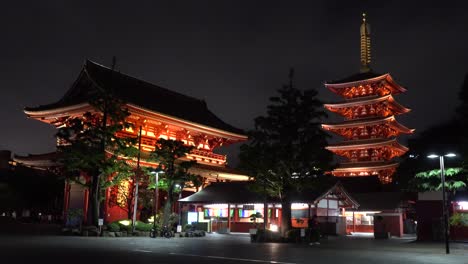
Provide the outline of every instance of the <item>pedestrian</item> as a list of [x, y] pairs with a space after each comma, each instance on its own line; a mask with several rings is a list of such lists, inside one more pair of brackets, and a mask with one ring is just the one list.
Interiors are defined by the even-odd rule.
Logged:
[[319, 223], [317, 219], [317, 215], [313, 215], [313, 217], [308, 220], [309, 234], [309, 238], [310, 242], [309, 245], [318, 245], [321, 243], [319, 242], [320, 236], [320, 232]]

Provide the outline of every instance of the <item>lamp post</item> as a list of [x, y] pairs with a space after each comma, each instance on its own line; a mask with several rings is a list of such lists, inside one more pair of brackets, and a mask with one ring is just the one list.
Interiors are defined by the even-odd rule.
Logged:
[[159, 188], [158, 190], [159, 175], [160, 173], [164, 173], [164, 171], [154, 171], [150, 173], [153, 174], [155, 174], [155, 189], [154, 202], [154, 206], [153, 225], [153, 233], [154, 231], [153, 238], [157, 237], [156, 236], [156, 217], [158, 209], [158, 199], [159, 193], [158, 195]]
[[[181, 216], [182, 218], [181, 210], [181, 206], [180, 201], [178, 201], [178, 224], [180, 227], [181, 223]], [[176, 184], [175, 187], [179, 189], [179, 200], [182, 198], [182, 186], [180, 184]]]
[[443, 206], [444, 228], [444, 234], [446, 249], [446, 254], [450, 254], [449, 241], [449, 234], [448, 215], [446, 201], [445, 180], [445, 178], [444, 156], [447, 157], [454, 157], [457, 155], [453, 153], [448, 153], [444, 155], [431, 154], [426, 157], [433, 159], [435, 158], [439, 158], [440, 164], [441, 177], [442, 191]]

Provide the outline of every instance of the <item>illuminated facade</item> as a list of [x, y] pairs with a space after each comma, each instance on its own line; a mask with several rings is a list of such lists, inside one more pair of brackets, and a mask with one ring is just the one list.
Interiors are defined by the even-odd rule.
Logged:
[[335, 177], [373, 176], [377, 176], [382, 183], [388, 183], [392, 181], [392, 177], [399, 163], [391, 160], [408, 152], [408, 148], [400, 144], [395, 138], [401, 134], [411, 134], [414, 130], [408, 128], [397, 122], [396, 115], [408, 113], [409, 109], [397, 103], [393, 96], [407, 91], [406, 89], [397, 84], [389, 74], [377, 74], [370, 69], [370, 27], [367, 22], [364, 14], [360, 30], [361, 38], [361, 72], [341, 80], [326, 83], [325, 86], [334, 93], [344, 98], [344, 102], [324, 105], [326, 109], [344, 117], [344, 122], [333, 124], [323, 124], [322, 128], [342, 137], [345, 141], [325, 147], [330, 151], [344, 159], [332, 173]]
[[[228, 167], [226, 155], [217, 154], [213, 151], [219, 147], [247, 140], [247, 136], [242, 131], [224, 122], [211, 112], [204, 101], [174, 92], [115, 71], [91, 61], [86, 61], [77, 79], [63, 97], [58, 102], [47, 105], [25, 109], [24, 111], [28, 117], [58, 127], [65, 125], [67, 119], [80, 117], [86, 112], [95, 112], [92, 106], [88, 103], [97, 89], [112, 90], [115, 96], [124, 102], [130, 113], [127, 121], [133, 124], [135, 128], [119, 131], [118, 136], [137, 137], [141, 129], [141, 144], [142, 158], [139, 166], [156, 167], [157, 164], [144, 158], [155, 148], [156, 142], [159, 138], [183, 141], [187, 145], [193, 146], [196, 148], [183, 159], [188, 160], [196, 160], [197, 164], [191, 168], [190, 172], [202, 176], [204, 180], [203, 186], [216, 181], [239, 181], [248, 180], [248, 177]], [[83, 207], [87, 211], [87, 201], [88, 191], [75, 184], [67, 183], [65, 195], [65, 211], [73, 207]], [[106, 221], [125, 218], [126, 214], [115, 206], [111, 208], [106, 202]], [[25, 158], [18, 157], [19, 162], [27, 164], [40, 163], [40, 158], [29, 157]], [[127, 159], [128, 163], [136, 167], [137, 159]], [[116, 190], [109, 188], [107, 198]], [[82, 201], [70, 201], [77, 198]], [[90, 180], [85, 176], [84, 181]], [[196, 191], [190, 189], [186, 191]]]

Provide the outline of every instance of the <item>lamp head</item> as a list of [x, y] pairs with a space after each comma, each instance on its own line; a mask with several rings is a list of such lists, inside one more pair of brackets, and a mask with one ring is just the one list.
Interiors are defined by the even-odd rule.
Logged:
[[444, 155], [446, 157], [454, 157], [458, 156], [454, 153], [449, 153]]
[[426, 157], [433, 159], [433, 158], [437, 158], [440, 156], [435, 154], [431, 154]]

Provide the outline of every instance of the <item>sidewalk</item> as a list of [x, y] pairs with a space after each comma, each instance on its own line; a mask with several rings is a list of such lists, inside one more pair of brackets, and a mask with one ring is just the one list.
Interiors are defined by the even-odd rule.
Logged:
[[[423, 254], [445, 254], [445, 242], [424, 242], [416, 241], [416, 236], [393, 237], [389, 239], [375, 239], [367, 234], [356, 234], [358, 235], [344, 236], [330, 236], [322, 240], [321, 241], [321, 245], [326, 248], [339, 248], [345, 250], [373, 250], [377, 249], [386, 251], [399, 252], [417, 252]], [[450, 242], [451, 254], [468, 254], [468, 243], [464, 243]]]

